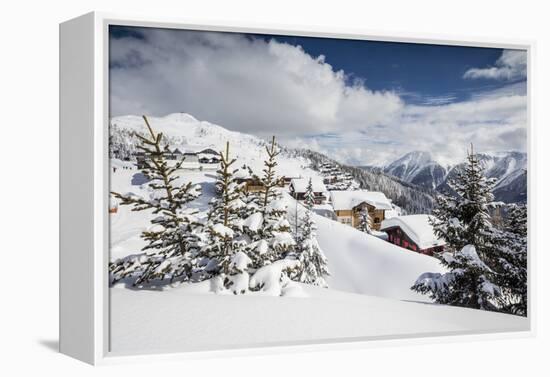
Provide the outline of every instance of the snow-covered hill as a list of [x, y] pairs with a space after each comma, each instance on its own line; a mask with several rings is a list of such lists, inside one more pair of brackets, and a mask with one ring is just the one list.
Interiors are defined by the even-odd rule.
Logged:
[[[188, 114], [182, 113], [176, 113], [161, 117], [149, 117], [149, 122], [156, 132], [161, 132], [167, 136], [172, 148], [176, 147], [184, 151], [188, 150], [195, 150], [199, 147], [210, 148], [219, 151], [225, 150], [226, 143], [230, 142], [230, 155], [238, 160], [236, 167], [246, 163], [256, 172], [262, 173], [266, 141], [251, 135], [230, 131], [220, 126], [204, 121], [200, 121]], [[141, 116], [115, 116], [111, 121], [112, 125], [121, 130], [132, 130], [143, 134], [148, 131]], [[277, 170], [278, 174], [283, 175], [299, 174], [305, 170], [309, 174], [316, 174], [310, 170], [304, 169], [303, 165], [308, 163], [304, 159], [296, 158], [286, 158], [282, 155]], [[127, 142], [137, 142], [133, 140]]]
[[[478, 155], [487, 177], [496, 179], [496, 184], [494, 190], [495, 200], [507, 202], [522, 202], [526, 200], [527, 184], [526, 174], [527, 166], [527, 155], [521, 152], [509, 151], [510, 152], [479, 153]], [[436, 162], [428, 152], [414, 151], [405, 155], [384, 167], [383, 171], [407, 182], [427, 188], [434, 189], [441, 192], [448, 189], [448, 180], [456, 176], [458, 170], [463, 167], [463, 163], [448, 167]]]
[[439, 305], [401, 301], [377, 297], [361, 295], [310, 286], [302, 286], [308, 297], [303, 298], [285, 297], [264, 297], [241, 295], [222, 296], [209, 293], [207, 283], [200, 286], [186, 286], [162, 292], [150, 291], [137, 291], [120, 288], [111, 288], [111, 352], [116, 355], [130, 354], [189, 351], [289, 344], [307, 344], [314, 342], [350, 341], [472, 333], [482, 333], [527, 330], [529, 325], [527, 318], [491, 312]]
[[[424, 272], [442, 272], [443, 268], [436, 259], [409, 251], [325, 217], [314, 215], [319, 245], [328, 259], [330, 274], [327, 289], [294, 283], [299, 294], [282, 297], [271, 297], [251, 294], [239, 295], [216, 295], [211, 290], [211, 280], [160, 289], [130, 289], [122, 284], [111, 287], [111, 350], [117, 354], [229, 348], [290, 342], [299, 343], [340, 339], [379, 338], [479, 331], [512, 331], [525, 329], [529, 323], [522, 317], [430, 304], [426, 297], [409, 290], [417, 277]], [[229, 131], [219, 126], [197, 120], [187, 114], [174, 114], [166, 117], [149, 119], [156, 132], [164, 132], [171, 145], [183, 149], [201, 147], [221, 150], [230, 142], [230, 155], [237, 160], [235, 167], [247, 164], [260, 173], [265, 155], [265, 142], [256, 137]], [[150, 220], [155, 217], [150, 211], [134, 212], [127, 206], [120, 206], [115, 214], [110, 215], [111, 260], [139, 253], [145, 244], [139, 234], [151, 226]], [[147, 194], [146, 179], [133, 163], [113, 159], [110, 180], [111, 190], [123, 193]], [[210, 170], [180, 170], [177, 184], [191, 182], [201, 186], [202, 195], [188, 205], [200, 211], [199, 220], [205, 216], [209, 201], [214, 195], [214, 172]], [[320, 177], [307, 155], [286, 150], [279, 156], [277, 170], [280, 175]], [[112, 119], [119, 129], [146, 132], [142, 117], [126, 116]], [[283, 197], [288, 209], [288, 221], [294, 227], [296, 215], [301, 216], [306, 209], [286, 193]], [[133, 143], [126, 132], [118, 140], [122, 143]], [[373, 184], [388, 186], [387, 177]]]
[[318, 227], [318, 241], [329, 261], [331, 276], [327, 279], [330, 287], [338, 290], [369, 295], [394, 298], [402, 300], [429, 301], [427, 297], [410, 290], [411, 282], [414, 282], [423, 271], [441, 272], [445, 271], [436, 259], [398, 247], [374, 236], [363, 233], [351, 227], [316, 215], [315, 220]]
[[[149, 120], [157, 132], [163, 132], [171, 146], [181, 148], [184, 152], [187, 148], [194, 150], [198, 147], [212, 148], [218, 150], [224, 150], [226, 141], [230, 142], [231, 154], [239, 160], [239, 164], [247, 163], [256, 173], [260, 173], [263, 168], [263, 154], [265, 150], [266, 141], [255, 136], [227, 130], [220, 126], [204, 121], [200, 121], [188, 114], [182, 113], [176, 113], [161, 117], [150, 117]], [[433, 205], [433, 198], [429, 192], [390, 175], [379, 172], [374, 173], [355, 167], [342, 165], [322, 154], [308, 150], [283, 148], [276, 171], [281, 175], [292, 176], [321, 176], [317, 169], [311, 169], [323, 162], [328, 162], [341, 166], [343, 172], [349, 174], [365, 189], [376, 191], [381, 191], [396, 204], [409, 213], [423, 213], [430, 212]], [[135, 150], [136, 138], [128, 138], [129, 131], [144, 133], [148, 131], [141, 116], [117, 116], [111, 119], [111, 139], [120, 144], [115, 148], [124, 151]]]
[[[320, 216], [316, 215], [320, 245], [329, 259], [329, 265], [332, 275], [329, 279], [329, 285], [334, 288], [351, 292], [403, 299], [426, 301], [426, 297], [411, 291], [410, 287], [421, 273], [428, 271], [442, 271], [439, 263], [433, 258], [410, 252], [350, 227]], [[237, 159], [235, 166], [249, 165], [260, 174], [265, 156], [265, 142], [257, 137], [227, 130], [222, 127], [206, 122], [202, 122], [187, 114], [173, 114], [162, 118], [149, 118], [150, 123], [156, 132], [161, 132], [182, 149], [200, 146], [223, 150], [229, 141], [231, 157]], [[144, 245], [138, 234], [149, 225], [147, 213], [139, 212], [131, 212], [128, 207], [121, 207], [111, 221], [112, 231], [112, 258], [114, 259], [138, 252]], [[305, 156], [296, 153], [284, 152], [277, 157], [279, 174], [308, 177], [320, 177], [320, 173], [310, 167], [311, 161]], [[202, 195], [190, 206], [204, 210], [214, 194], [214, 173], [210, 171], [182, 171], [179, 178], [183, 182], [192, 182], [201, 186]], [[118, 169], [111, 176], [111, 189], [117, 192], [142, 194], [144, 179], [140, 172], [134, 169]], [[147, 130], [142, 118], [135, 116], [114, 117], [112, 124], [123, 130], [130, 130], [143, 133]], [[286, 195], [287, 206], [292, 209], [289, 213], [291, 224], [296, 213], [301, 213], [304, 209], [293, 200], [290, 196]]]
[[[428, 301], [427, 297], [410, 290], [411, 286], [419, 275], [426, 271], [439, 272], [443, 271], [438, 261], [434, 258], [408, 251], [373, 236], [361, 232], [351, 227], [315, 214], [319, 244], [327, 257], [331, 275], [328, 279], [329, 287], [347, 292], [418, 301]], [[120, 206], [117, 213], [111, 216], [111, 259], [114, 260], [132, 254], [137, 254], [146, 243], [140, 238], [140, 232], [151, 226], [150, 221], [154, 216], [148, 212], [134, 212], [127, 206]], [[204, 211], [214, 194], [214, 176], [212, 172], [203, 172], [195, 171], [181, 174], [181, 182], [192, 182], [201, 186], [202, 194], [196, 201], [189, 203], [191, 207]], [[141, 173], [135, 169], [118, 170], [111, 175], [111, 190], [119, 192], [132, 192], [138, 194], [143, 194]], [[284, 197], [288, 209], [290, 223], [295, 225], [295, 215], [302, 216], [305, 209], [286, 193]]]

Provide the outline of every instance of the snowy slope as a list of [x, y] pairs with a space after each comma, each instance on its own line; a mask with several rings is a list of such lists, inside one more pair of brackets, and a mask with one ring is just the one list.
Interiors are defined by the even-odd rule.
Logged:
[[[316, 215], [319, 242], [329, 261], [329, 268], [332, 274], [328, 281], [330, 288], [356, 293], [410, 300], [427, 301], [426, 297], [410, 290], [411, 286], [419, 275], [427, 271], [441, 272], [441, 267], [436, 259], [408, 251], [350, 227], [320, 216]], [[259, 173], [263, 167], [263, 160], [265, 156], [265, 142], [256, 137], [226, 130], [222, 127], [206, 122], [199, 121], [187, 114], [173, 114], [162, 118], [149, 118], [150, 123], [156, 132], [161, 132], [185, 145], [211, 147], [221, 149], [225, 147], [225, 143], [229, 140], [231, 156], [237, 159], [236, 167], [245, 163], [253, 167]], [[147, 213], [132, 212], [128, 207], [121, 206], [118, 214], [111, 216], [111, 258], [115, 259], [138, 252], [145, 245], [139, 236], [140, 232], [150, 226]], [[189, 205], [200, 210], [205, 210], [214, 193], [214, 172], [187, 171], [180, 173], [180, 183], [192, 182], [201, 186], [202, 195]], [[111, 175], [111, 190], [117, 192], [142, 194], [142, 184], [146, 182], [140, 172], [135, 169], [119, 169]], [[279, 174], [308, 177], [319, 177], [319, 173], [309, 168], [309, 161], [303, 157], [287, 156], [283, 153], [277, 158]], [[111, 122], [120, 128], [142, 132], [146, 131], [143, 118], [135, 116], [115, 117]], [[285, 195], [291, 223], [294, 223], [295, 209], [301, 214], [304, 209], [289, 196]], [[115, 165], [119, 166], [118, 160], [113, 160]]]
[[[426, 297], [410, 290], [411, 286], [419, 275], [427, 271], [440, 272], [442, 268], [436, 259], [408, 251], [373, 236], [360, 232], [353, 228], [316, 214], [314, 218], [318, 227], [318, 242], [328, 258], [331, 275], [328, 279], [330, 288], [356, 293], [410, 300], [427, 301]], [[126, 206], [120, 206], [116, 215], [111, 215], [111, 260], [137, 253], [145, 244], [139, 236], [142, 230], [147, 229], [150, 225], [149, 221], [151, 217], [145, 212], [133, 212]], [[191, 181], [202, 186], [202, 196], [196, 201], [191, 203], [191, 206], [198, 209], [205, 208], [214, 194], [214, 178], [211, 172], [188, 172], [181, 178], [183, 182]], [[133, 177], [141, 175], [137, 170], [119, 170], [111, 176], [112, 190], [139, 193], [141, 189], [140, 180]], [[285, 198], [287, 204], [291, 224], [295, 224], [295, 214], [302, 216], [304, 208], [287, 194]]]
[[319, 228], [318, 235], [319, 243], [329, 261], [329, 268], [332, 276], [327, 279], [330, 288], [351, 292], [406, 300], [429, 301], [426, 297], [410, 290], [411, 286], [421, 273], [428, 271], [439, 272], [443, 270], [438, 261], [434, 258], [409, 251], [391, 244], [376, 237], [361, 232], [351, 227], [320, 217], [315, 217]]
[[[297, 286], [304, 297], [282, 297], [218, 295], [211, 293], [211, 281], [188, 283], [162, 290], [134, 290], [121, 285], [111, 288], [111, 346], [113, 352], [119, 354], [229, 348], [286, 342], [302, 343], [340, 339], [377, 338], [477, 331], [511, 331], [525, 329], [528, 324], [524, 318], [480, 311], [421, 303], [426, 297], [411, 291], [410, 287], [419, 275], [427, 271], [441, 272], [442, 268], [436, 259], [408, 251], [319, 215], [314, 215], [319, 243], [327, 258], [331, 275], [328, 279], [329, 289], [306, 286]], [[237, 159], [235, 167], [247, 164], [259, 173], [263, 164], [265, 142], [255, 137], [232, 132], [206, 122], [201, 122], [186, 114], [176, 114], [161, 118], [149, 118], [156, 131], [164, 132], [183, 149], [200, 146], [221, 149], [230, 141], [231, 155]], [[144, 245], [139, 234], [149, 227], [152, 214], [145, 212], [134, 212], [125, 206], [119, 206], [117, 214], [110, 215], [111, 235], [111, 260], [138, 253]], [[143, 194], [147, 187], [145, 178], [133, 165], [112, 159], [110, 182], [112, 191]], [[214, 193], [214, 172], [181, 170], [179, 183], [191, 182], [201, 186], [202, 195], [189, 205], [204, 213]], [[310, 169], [308, 158], [283, 154], [278, 157], [278, 174], [318, 178], [318, 173]], [[115, 117], [112, 121], [122, 128], [142, 132], [146, 131], [141, 117]], [[288, 207], [290, 224], [295, 224], [295, 215], [302, 216], [304, 209], [286, 193], [284, 197]]]
[[184, 286], [177, 289], [162, 292], [150, 291], [137, 291], [121, 288], [111, 288], [111, 351], [116, 354], [154, 353], [274, 345], [285, 343], [301, 344], [315, 341], [320, 342], [394, 338], [402, 336], [419, 336], [476, 332], [518, 331], [528, 329], [528, 320], [524, 317], [453, 307], [400, 301], [354, 294], [309, 286], [303, 286], [309, 298], [241, 296], [222, 296], [205, 293], [203, 287]]
[[[182, 113], [176, 113], [161, 117], [147, 117], [155, 132], [160, 132], [172, 138], [178, 148], [185, 150], [187, 148], [195, 150], [199, 147], [212, 148], [218, 151], [225, 151], [226, 143], [230, 143], [230, 157], [238, 160], [233, 167], [239, 167], [246, 162], [257, 174], [261, 174], [265, 152], [266, 141], [251, 135], [230, 131], [220, 126], [204, 121], [200, 121], [188, 114]], [[307, 176], [320, 176], [312, 170], [302, 167], [308, 163], [305, 159], [299, 157], [287, 158], [282, 155], [279, 159], [279, 164], [276, 168], [277, 174], [293, 176], [301, 174], [307, 174]], [[115, 117], [110, 122], [118, 128], [131, 130], [143, 133], [148, 132], [142, 117], [132, 115]]]
[[[402, 300], [429, 301], [427, 297], [409, 289], [420, 275], [425, 271], [438, 272], [444, 272], [443, 268], [435, 258], [409, 251], [373, 236], [359, 231], [352, 227], [315, 214], [314, 219], [317, 226], [317, 236], [319, 244], [328, 259], [329, 268], [331, 275], [327, 280], [330, 288], [354, 293], [393, 298]], [[286, 196], [291, 224], [295, 224], [296, 203], [291, 197]], [[303, 217], [304, 208], [298, 204], [298, 214]]]

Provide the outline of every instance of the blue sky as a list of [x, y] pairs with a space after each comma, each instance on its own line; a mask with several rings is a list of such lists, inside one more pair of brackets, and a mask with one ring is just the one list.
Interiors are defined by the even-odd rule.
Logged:
[[526, 54], [522, 51], [481, 48], [318, 38], [200, 32], [159, 29], [111, 28], [111, 112], [113, 116], [131, 113], [159, 115], [182, 111], [227, 128], [264, 137], [274, 133], [288, 146], [305, 146], [331, 155], [346, 163], [382, 165], [412, 150], [426, 150], [442, 163], [452, 163], [463, 157], [464, 146], [473, 141], [481, 151], [526, 150]]
[[[314, 56], [325, 55], [326, 61], [337, 70], [344, 70], [349, 76], [350, 81], [355, 79], [364, 80], [366, 85], [373, 90], [392, 90], [400, 94], [407, 102], [415, 104], [439, 104], [467, 100], [474, 94], [503, 87], [511, 83], [489, 79], [465, 80], [461, 76], [471, 68], [492, 66], [503, 53], [503, 49], [403, 43], [320, 38], [275, 36], [274, 38], [281, 42], [302, 46], [306, 52]], [[268, 40], [274, 36], [262, 35], [258, 37]], [[526, 80], [524, 78], [517, 78], [515, 82]]]

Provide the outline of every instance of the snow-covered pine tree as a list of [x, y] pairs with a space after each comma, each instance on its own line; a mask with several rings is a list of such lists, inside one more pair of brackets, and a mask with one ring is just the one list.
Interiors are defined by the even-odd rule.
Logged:
[[264, 187], [262, 202], [262, 213], [266, 216], [267, 209], [269, 204], [274, 200], [279, 198], [278, 192], [276, 190], [277, 185], [278, 187], [279, 180], [276, 174], [275, 168], [277, 165], [276, 157], [278, 156], [280, 152], [277, 148], [275, 142], [275, 136], [272, 137], [271, 147], [265, 146], [268, 158], [264, 162], [263, 176], [261, 180]]
[[[246, 219], [251, 215], [260, 211], [260, 196], [257, 192], [253, 191], [247, 189], [246, 184], [242, 184], [238, 189], [240, 194], [240, 198], [244, 205], [240, 210], [239, 214], [242, 219]], [[246, 165], [244, 165], [239, 169], [238, 173], [242, 176], [252, 180], [253, 181], [259, 181], [260, 179], [255, 175], [250, 167]]]
[[[209, 259], [207, 272], [214, 275], [219, 274], [225, 288], [229, 288], [234, 284], [235, 276], [245, 273], [248, 277], [246, 270], [250, 260], [243, 251], [246, 242], [242, 237], [242, 222], [239, 213], [244, 205], [240, 198], [239, 186], [235, 181], [234, 174], [232, 167], [236, 160], [229, 157], [229, 141], [224, 154], [220, 152], [220, 167], [217, 173], [216, 187], [217, 195], [210, 202], [211, 207], [209, 212], [206, 226], [208, 238], [207, 244], [203, 247], [202, 254]], [[240, 293], [243, 285], [239, 283], [239, 289], [234, 293]]]
[[273, 137], [270, 146], [266, 146], [267, 158], [264, 162], [263, 174], [260, 178], [263, 188], [260, 198], [260, 203], [259, 212], [248, 219], [255, 223], [255, 230], [252, 238], [254, 242], [251, 246], [255, 252], [251, 255], [255, 267], [259, 268], [282, 258], [291, 251], [295, 244], [295, 241], [290, 231], [290, 224], [287, 219], [287, 210], [286, 206], [282, 200], [281, 194], [277, 187], [281, 179], [276, 174], [275, 169], [277, 165], [276, 158], [280, 152], [276, 146], [274, 135]]
[[313, 209], [315, 203], [315, 199], [313, 189], [312, 179], [310, 178], [309, 177], [308, 183], [306, 187], [306, 191], [304, 194], [304, 202], [303, 200], [304, 205], [309, 212]]
[[112, 192], [113, 196], [119, 199], [121, 205], [131, 205], [133, 211], [151, 210], [156, 217], [151, 221], [152, 226], [149, 230], [142, 232], [142, 238], [149, 243], [143, 249], [146, 253], [120, 259], [110, 264], [110, 270], [112, 283], [125, 278], [135, 278], [133, 284], [138, 286], [156, 280], [163, 280], [168, 278], [172, 281], [176, 279], [186, 280], [191, 277], [194, 262], [199, 246], [199, 239], [196, 232], [201, 225], [195, 219], [196, 212], [187, 207], [187, 203], [197, 198], [200, 194], [200, 186], [189, 183], [180, 185], [175, 182], [178, 178], [176, 172], [181, 166], [183, 160], [169, 164], [165, 157], [169, 150], [167, 146], [163, 146], [163, 134], [154, 132], [146, 116], [142, 116], [149, 132], [149, 136], [135, 135], [140, 141], [139, 149], [146, 155], [142, 172], [150, 181], [146, 184], [150, 192], [149, 197], [145, 198], [132, 194], [123, 194]]
[[135, 141], [135, 133], [129, 130], [120, 127], [116, 124], [111, 124], [109, 128], [109, 157], [124, 160], [131, 160], [136, 152]]
[[445, 274], [436, 274], [428, 273], [421, 275], [411, 289], [429, 295], [438, 303], [497, 311], [497, 300], [501, 294], [501, 288], [497, 285], [496, 272], [500, 265], [499, 256], [500, 241], [496, 232], [490, 221], [488, 206], [493, 200], [492, 190], [495, 180], [485, 178], [482, 167], [473, 151], [473, 147], [467, 155], [467, 163], [464, 168], [450, 184], [456, 195], [449, 196], [441, 195], [437, 197], [432, 224], [435, 234], [446, 241], [446, 252], [439, 256], [440, 261], [450, 271]]
[[508, 217], [505, 223], [505, 229], [503, 235], [504, 244], [499, 273], [497, 277], [499, 284], [503, 289], [503, 293], [499, 299], [501, 306], [501, 310], [509, 313], [526, 316], [527, 314], [527, 295], [528, 291], [527, 286], [527, 206], [524, 204], [513, 204], [508, 213]]
[[295, 257], [300, 263], [292, 277], [296, 280], [305, 283], [324, 287], [328, 286], [326, 282], [325, 277], [329, 275], [328, 262], [317, 241], [316, 236], [316, 225], [311, 215], [314, 204], [314, 196], [312, 182], [310, 177], [306, 190], [304, 200], [305, 212], [300, 225], [300, 232], [294, 252]]
[[363, 232], [370, 234], [372, 233], [373, 226], [373, 222], [372, 218], [368, 212], [368, 210], [366, 206], [361, 210], [360, 215], [359, 221], [360, 219], [360, 221], [358, 229]]

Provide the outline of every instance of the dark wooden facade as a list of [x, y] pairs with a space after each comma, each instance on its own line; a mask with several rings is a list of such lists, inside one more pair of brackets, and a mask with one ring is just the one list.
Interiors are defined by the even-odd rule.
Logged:
[[432, 256], [436, 253], [440, 253], [444, 250], [444, 246], [435, 246], [428, 248], [421, 249], [399, 226], [383, 229], [388, 235], [388, 242], [392, 243], [403, 248], [407, 249], [423, 254]]
[[[314, 192], [314, 203], [319, 205], [320, 204], [324, 204], [327, 200], [327, 199], [324, 193], [320, 192]], [[301, 192], [294, 192], [292, 189], [290, 192], [292, 197], [297, 200], [301, 201], [305, 200], [305, 193]]]

